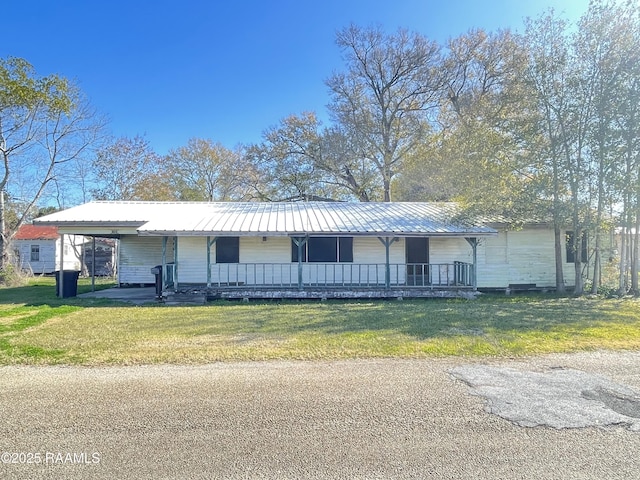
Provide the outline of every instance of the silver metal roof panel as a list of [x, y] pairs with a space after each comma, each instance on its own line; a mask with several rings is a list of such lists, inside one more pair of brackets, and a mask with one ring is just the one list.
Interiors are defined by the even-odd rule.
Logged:
[[107, 226], [136, 225], [139, 235], [223, 235], [246, 236], [252, 235], [283, 236], [307, 234], [326, 235], [330, 234], [359, 235], [439, 235], [444, 236], [493, 235], [497, 231], [485, 226], [461, 225], [452, 220], [455, 210], [454, 205], [445, 203], [396, 202], [382, 203], [327, 202], [211, 202], [92, 202], [39, 218], [34, 223], [42, 225], [75, 226]]

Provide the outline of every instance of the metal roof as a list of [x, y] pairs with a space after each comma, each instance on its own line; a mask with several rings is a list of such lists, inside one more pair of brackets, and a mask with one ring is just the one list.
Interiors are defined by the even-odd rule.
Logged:
[[160, 202], [92, 202], [39, 218], [34, 223], [42, 225], [115, 227], [124, 225], [135, 226], [140, 235], [195, 235], [261, 236], [326, 235], [389, 235], [408, 236], [415, 235], [448, 236], [493, 235], [497, 231], [485, 226], [463, 225], [451, 221], [456, 207], [449, 203], [425, 203], [401, 202], [379, 203], [332, 202]]
[[17, 240], [56, 240], [59, 238], [58, 229], [56, 226], [40, 226], [25, 224], [20, 227], [12, 239]]

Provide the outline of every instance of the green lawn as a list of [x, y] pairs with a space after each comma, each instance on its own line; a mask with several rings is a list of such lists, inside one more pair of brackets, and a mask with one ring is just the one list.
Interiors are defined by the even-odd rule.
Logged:
[[[220, 302], [194, 307], [172, 307], [160, 305], [137, 307], [106, 301], [55, 298], [53, 279], [36, 279], [27, 287], [0, 289], [0, 364], [72, 364], [95, 365], [165, 363], [200, 363], [218, 361], [280, 359], [323, 359], [393, 357], [402, 358], [455, 355], [464, 356], [511, 356], [596, 349], [640, 349], [640, 301], [633, 299], [613, 300], [543, 296], [484, 296], [475, 301], [456, 300], [354, 301], [238, 303]], [[89, 290], [88, 281], [81, 281], [79, 292]]]

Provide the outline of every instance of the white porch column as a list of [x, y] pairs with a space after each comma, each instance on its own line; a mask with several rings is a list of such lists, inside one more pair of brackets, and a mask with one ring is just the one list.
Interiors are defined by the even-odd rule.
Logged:
[[218, 238], [219, 237], [214, 237], [212, 240], [211, 237], [207, 236], [206, 238], [207, 246], [207, 287], [211, 288], [211, 248], [216, 242]]
[[478, 239], [474, 237], [468, 238], [470, 237], [465, 237], [465, 240], [468, 242], [472, 249], [472, 284], [474, 291], [477, 290], [477, 247], [479, 243]]

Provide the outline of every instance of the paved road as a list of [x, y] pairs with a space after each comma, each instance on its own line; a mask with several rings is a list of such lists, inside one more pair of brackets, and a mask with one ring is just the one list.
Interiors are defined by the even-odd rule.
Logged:
[[[471, 394], [469, 385], [450, 374], [454, 368], [480, 363], [535, 372], [551, 371], [560, 367], [598, 374], [639, 392], [640, 388], [640, 353], [594, 353], [571, 355], [557, 355], [517, 361], [413, 360], [384, 360], [324, 362], [282, 362], [219, 364], [200, 366], [160, 366], [101, 368], [51, 367], [0, 367], [0, 453], [0, 478], [110, 478], [172, 479], [177, 478], [334, 478], [391, 479], [395, 478], [590, 479], [640, 478], [640, 434], [624, 427], [565, 429], [523, 427], [487, 412], [485, 398]], [[31, 459], [31, 464], [13, 464]]]

